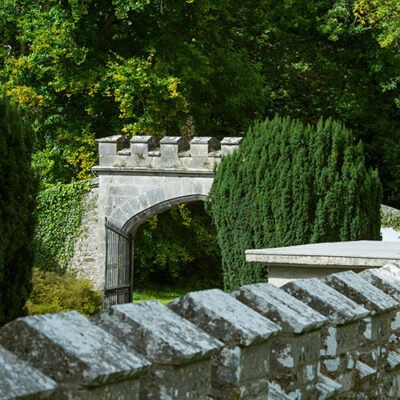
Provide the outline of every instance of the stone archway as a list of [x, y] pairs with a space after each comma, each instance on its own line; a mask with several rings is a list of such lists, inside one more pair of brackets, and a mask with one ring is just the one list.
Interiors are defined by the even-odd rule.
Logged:
[[161, 202], [142, 211], [134, 215], [131, 219], [127, 221], [123, 227], [124, 230], [130, 232], [134, 236], [139, 226], [145, 222], [152, 217], [165, 211], [183, 204], [198, 201], [204, 201], [207, 195], [201, 194], [193, 194], [166, 200]]
[[150, 217], [181, 204], [205, 199], [211, 187], [214, 176], [214, 167], [218, 165], [222, 155], [231, 153], [241, 145], [242, 137], [225, 138], [220, 143], [217, 139], [210, 137], [195, 137], [189, 143], [186, 137], [163, 137], [158, 146], [157, 138], [149, 136], [135, 136], [130, 141], [124, 136], [113, 136], [107, 138], [99, 139], [99, 166], [93, 167], [93, 171], [99, 178], [98, 219], [98, 257], [97, 286], [103, 286], [104, 280], [105, 231], [104, 223], [106, 219], [119, 228], [134, 235], [138, 227]]

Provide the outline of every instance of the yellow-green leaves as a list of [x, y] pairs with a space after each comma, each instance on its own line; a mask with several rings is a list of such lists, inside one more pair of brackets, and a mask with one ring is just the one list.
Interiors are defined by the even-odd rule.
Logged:
[[357, 0], [354, 4], [354, 10], [358, 17], [361, 24], [368, 25], [381, 31], [379, 35], [379, 42], [383, 48], [392, 45], [392, 44], [398, 47], [400, 43], [400, 2], [397, 0]]
[[187, 111], [187, 102], [184, 96], [179, 91], [179, 79], [168, 74], [168, 70], [160, 63], [153, 61], [154, 52], [145, 59], [134, 57], [129, 58], [115, 57], [115, 60], [108, 62], [106, 75], [101, 85], [104, 89], [104, 93], [117, 103], [120, 111], [119, 118], [123, 120], [122, 131], [130, 135], [134, 135], [138, 133], [149, 135], [161, 135], [163, 131], [165, 122], [172, 121], [180, 114], [183, 122], [185, 120], [184, 116]]

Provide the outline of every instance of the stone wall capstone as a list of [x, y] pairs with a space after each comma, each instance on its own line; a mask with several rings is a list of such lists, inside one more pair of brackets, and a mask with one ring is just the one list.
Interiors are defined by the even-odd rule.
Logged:
[[153, 301], [115, 306], [88, 319], [76, 312], [69, 312], [20, 318], [0, 328], [0, 398], [10, 400], [22, 399], [179, 400], [189, 399], [214, 400], [268, 400], [371, 399], [394, 400], [400, 398], [400, 348], [399, 335], [400, 291], [400, 267], [394, 264], [356, 274], [351, 272], [333, 274], [321, 280], [315, 278], [291, 282], [279, 289], [266, 283], [243, 286], [230, 295], [217, 289], [188, 293], [166, 306]]

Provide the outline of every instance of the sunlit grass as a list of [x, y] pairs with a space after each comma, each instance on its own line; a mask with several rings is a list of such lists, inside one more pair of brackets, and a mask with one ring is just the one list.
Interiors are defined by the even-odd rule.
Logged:
[[190, 289], [180, 288], [168, 288], [164, 289], [140, 289], [134, 290], [133, 297], [133, 303], [150, 300], [156, 300], [163, 304], [167, 304], [176, 298], [181, 296], [186, 293], [190, 291]]

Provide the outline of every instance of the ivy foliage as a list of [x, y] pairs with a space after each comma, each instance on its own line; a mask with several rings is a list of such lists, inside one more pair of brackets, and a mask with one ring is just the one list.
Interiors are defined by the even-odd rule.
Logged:
[[37, 215], [37, 221], [35, 233], [35, 242], [36, 246], [35, 257], [35, 266], [43, 270], [64, 272], [74, 250], [74, 240], [77, 234], [85, 208], [84, 195], [89, 191], [90, 187], [87, 181], [77, 181], [70, 184], [61, 184], [51, 185], [47, 188], [41, 191], [38, 196], [36, 213]]
[[215, 226], [211, 224], [209, 216], [205, 213], [203, 202], [193, 202], [170, 210], [152, 218], [138, 229], [135, 239], [135, 257], [134, 261], [135, 271], [135, 287], [145, 289], [159, 286], [188, 287], [192, 290], [222, 286], [221, 261], [219, 247], [216, 238]]
[[24, 305], [31, 291], [31, 281], [34, 253], [33, 238], [35, 221], [33, 217], [38, 183], [37, 176], [31, 165], [31, 154], [33, 142], [33, 134], [28, 124], [23, 121], [21, 116], [14, 107], [9, 106], [5, 99], [0, 99], [0, 326], [24, 314]]
[[250, 128], [244, 141], [239, 150], [223, 158], [216, 172], [214, 181], [208, 198], [207, 208], [216, 223], [218, 240], [221, 249], [224, 285], [225, 289], [232, 290], [242, 285], [267, 280], [267, 270], [265, 266], [245, 263], [245, 249], [268, 248], [321, 242], [371, 239], [380, 240], [380, 207], [382, 190], [377, 171], [366, 168], [362, 143], [356, 143], [351, 132], [342, 125], [331, 120], [321, 121], [314, 127], [289, 118], [276, 117], [255, 124]]

